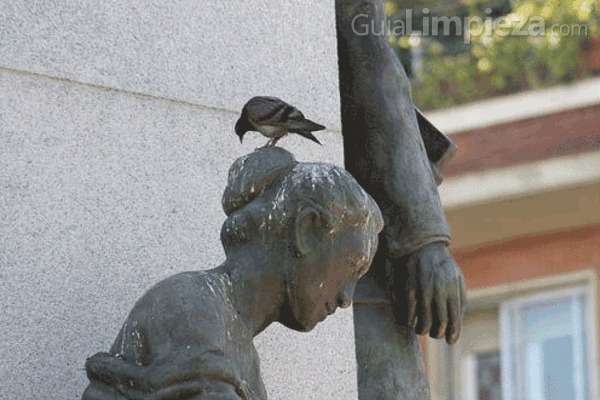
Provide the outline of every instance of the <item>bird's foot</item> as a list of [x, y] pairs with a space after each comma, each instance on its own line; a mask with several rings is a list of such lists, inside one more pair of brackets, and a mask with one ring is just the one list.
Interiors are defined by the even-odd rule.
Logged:
[[272, 137], [265, 145], [264, 147], [266, 148], [273, 147], [274, 147], [276, 142], [278, 141], [276, 139], [275, 141]]

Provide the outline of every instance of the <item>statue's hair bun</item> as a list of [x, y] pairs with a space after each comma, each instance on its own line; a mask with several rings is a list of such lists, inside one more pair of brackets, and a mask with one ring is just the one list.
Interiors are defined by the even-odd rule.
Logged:
[[222, 205], [225, 212], [228, 216], [241, 208], [269, 189], [273, 184], [295, 167], [298, 163], [292, 154], [284, 149], [279, 147], [264, 147], [257, 149], [251, 153], [236, 160], [229, 171], [228, 183], [222, 199]]

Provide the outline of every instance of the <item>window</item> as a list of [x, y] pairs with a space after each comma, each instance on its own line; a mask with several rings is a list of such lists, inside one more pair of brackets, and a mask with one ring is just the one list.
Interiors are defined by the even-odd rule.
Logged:
[[433, 400], [594, 400], [596, 379], [595, 356], [595, 326], [589, 285], [576, 284], [571, 287], [558, 289], [526, 290], [498, 295], [480, 302], [466, 314], [460, 342], [455, 346], [448, 346], [436, 341], [429, 341], [429, 364]]
[[502, 382], [503, 399], [554, 400], [585, 400], [590, 398], [588, 391], [589, 373], [592, 369], [587, 355], [586, 334], [587, 328], [585, 323], [588, 312], [586, 291], [583, 287], [569, 290], [519, 298], [505, 303], [501, 305], [501, 316]]
[[480, 400], [502, 400], [501, 383], [501, 374], [500, 353], [497, 349], [492, 351], [477, 354], [476, 359], [476, 382], [477, 398]]

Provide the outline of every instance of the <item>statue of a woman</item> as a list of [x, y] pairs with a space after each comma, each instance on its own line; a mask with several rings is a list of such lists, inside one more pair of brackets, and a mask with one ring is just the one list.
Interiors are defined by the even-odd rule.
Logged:
[[368, 269], [378, 244], [378, 235], [384, 224], [377, 205], [345, 170], [331, 165], [296, 162], [291, 154], [280, 148], [262, 148], [236, 161], [230, 170], [228, 185], [222, 200], [227, 217], [220, 234], [227, 258], [222, 265], [211, 270], [186, 272], [165, 279], [152, 288], [135, 304], [109, 352], [96, 354], [87, 360], [86, 371], [91, 382], [82, 399], [209, 399], [213, 400], [266, 399], [266, 392], [260, 376], [258, 356], [252, 339], [274, 321], [295, 330], [308, 331], [340, 307], [349, 307], [355, 283]]

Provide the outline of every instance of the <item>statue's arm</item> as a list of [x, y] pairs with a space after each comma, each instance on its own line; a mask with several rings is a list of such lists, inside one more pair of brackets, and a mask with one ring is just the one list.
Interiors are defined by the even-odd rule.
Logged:
[[237, 392], [234, 385], [226, 380], [220, 380], [215, 375], [202, 378], [185, 379], [186, 372], [194, 376], [196, 371], [187, 371], [183, 368], [168, 364], [161, 368], [153, 366], [141, 366], [131, 364], [121, 358], [108, 353], [98, 353], [86, 360], [86, 370], [90, 383], [81, 400], [104, 400], [108, 399], [119, 400], [133, 399], [164, 400], [175, 398], [179, 399], [212, 400], [244, 400]]
[[360, 35], [360, 23], [380, 28], [385, 22], [385, 5], [383, 0], [336, 0], [339, 63], [345, 162], [347, 168], [379, 204], [386, 223], [379, 251], [385, 251], [386, 271], [373, 271], [387, 278], [397, 319], [402, 323], [415, 328], [416, 332], [438, 338], [445, 336], [449, 343], [455, 342], [459, 335], [465, 299], [464, 281], [460, 269], [446, 248], [451, 238], [428, 157], [422, 140], [410, 91], [410, 83], [401, 64], [390, 47], [385, 36], [376, 34]]
[[361, 23], [380, 27], [385, 18], [384, 0], [338, 0], [338, 46], [345, 161], [346, 167], [366, 190], [375, 198], [383, 212], [386, 224], [384, 230], [384, 242], [389, 258], [397, 258], [413, 252], [428, 243], [439, 242], [449, 243], [450, 235], [437, 190], [435, 181], [420, 133], [413, 103], [410, 94], [410, 84], [401, 64], [387, 43], [387, 37], [380, 35], [358, 35]]

